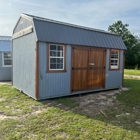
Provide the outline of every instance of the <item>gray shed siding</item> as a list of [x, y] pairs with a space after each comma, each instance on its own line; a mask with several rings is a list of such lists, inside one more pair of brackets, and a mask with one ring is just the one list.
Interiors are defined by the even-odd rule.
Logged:
[[[70, 85], [71, 79], [71, 46], [69, 45], [67, 45], [66, 59], [66, 64], [67, 72], [65, 73], [46, 73], [47, 65], [47, 47], [46, 43], [40, 42], [39, 45], [39, 99], [42, 99], [56, 97], [69, 95], [71, 94], [70, 89], [71, 83]], [[122, 80], [123, 62], [123, 50], [120, 50], [120, 70], [109, 70], [110, 49], [107, 49], [106, 54], [106, 74], [105, 89], [109, 89], [118, 88], [121, 86], [122, 86]], [[85, 91], [81, 91], [73, 92], [73, 94], [77, 94], [82, 93], [95, 91], [104, 90], [103, 88], [101, 89], [89, 90]]]
[[0, 51], [6, 51], [4, 52], [8, 51], [6, 52], [11, 52], [11, 41], [9, 40], [0, 40]]
[[110, 49], [107, 49], [106, 54], [106, 82], [104, 83], [106, 83], [105, 87], [106, 89], [113, 88], [120, 88], [118, 87], [122, 86], [122, 81], [123, 67], [123, 50], [120, 50], [120, 69], [118, 70], [109, 70], [109, 65], [110, 53]]
[[52, 97], [62, 96], [70, 94], [70, 88], [71, 70], [71, 49], [70, 45], [67, 45], [66, 48], [66, 68], [67, 72], [61, 73], [46, 73], [47, 63], [47, 48], [46, 43], [40, 42], [39, 43], [39, 99], [51, 98]]
[[36, 51], [35, 52], [36, 42], [34, 33], [29, 33], [31, 34], [28, 34], [19, 38], [13, 40], [13, 85], [20, 90], [21, 90], [30, 96], [34, 98], [35, 98], [35, 59], [36, 61], [35, 57]]
[[[11, 67], [3, 67], [2, 64], [2, 52], [0, 52], [0, 81], [10, 81], [11, 79]], [[4, 52], [6, 52], [5, 50]]]
[[9, 67], [3, 67], [2, 64], [2, 53], [5, 52], [11, 52], [11, 37], [1, 36], [0, 37], [0, 81], [10, 81], [11, 79], [11, 66]]
[[14, 30], [14, 33], [18, 33], [17, 32], [22, 30], [32, 25], [32, 20], [23, 18], [24, 17], [21, 17], [18, 22]]

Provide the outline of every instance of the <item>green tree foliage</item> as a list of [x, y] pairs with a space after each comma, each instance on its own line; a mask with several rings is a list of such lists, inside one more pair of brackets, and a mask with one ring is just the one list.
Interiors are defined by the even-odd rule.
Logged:
[[112, 33], [115, 33], [121, 36], [127, 48], [125, 59], [125, 67], [128, 68], [134, 68], [139, 66], [140, 64], [140, 38], [137, 36], [136, 36], [129, 31], [127, 27], [130, 25], [126, 24], [123, 24], [122, 21], [119, 20], [108, 27], [108, 31]]

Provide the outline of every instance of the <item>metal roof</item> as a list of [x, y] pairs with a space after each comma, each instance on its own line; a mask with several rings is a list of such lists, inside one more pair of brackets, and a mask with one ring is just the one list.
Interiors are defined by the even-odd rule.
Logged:
[[101, 32], [111, 34], [117, 35], [118, 34], [108, 32], [100, 29], [98, 29], [87, 27], [82, 26], [78, 25], [76, 25], [64, 22], [54, 20], [46, 18], [36, 16], [27, 14], [21, 14], [21, 16], [29, 20], [34, 19], [45, 21], [56, 23], [65, 25], [79, 28], [90, 30]]
[[101, 30], [85, 27], [71, 24], [53, 20], [48, 19], [35, 16], [26, 14], [21, 14], [21, 16], [30, 18], [33, 20], [34, 24], [34, 26], [37, 38], [40, 41], [50, 42], [57, 43], [70, 44], [74, 45], [91, 46], [101, 47], [119, 49], [126, 49], [126, 47], [120, 36], [116, 34], [111, 33]]
[[0, 36], [0, 42], [1, 40], [4, 41], [11, 41], [12, 39], [12, 37], [10, 36]]

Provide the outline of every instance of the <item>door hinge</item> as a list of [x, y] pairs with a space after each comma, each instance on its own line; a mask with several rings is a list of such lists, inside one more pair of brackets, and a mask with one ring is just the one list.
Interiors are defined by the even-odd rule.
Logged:
[[105, 69], [107, 67], [102, 67]]
[[105, 51], [106, 53], [106, 48]]
[[72, 67], [72, 70], [76, 69]]

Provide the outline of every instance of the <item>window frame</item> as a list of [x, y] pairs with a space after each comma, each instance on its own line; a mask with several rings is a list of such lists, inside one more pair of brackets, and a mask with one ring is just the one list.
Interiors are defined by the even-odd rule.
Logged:
[[[49, 73], [53, 73], [62, 72], [66, 72], [66, 45], [62, 44], [58, 44], [50, 43], [51, 44], [47, 44], [47, 71], [45, 72]], [[50, 57], [51, 59], [50, 54], [50, 45], [56, 45], [63, 46], [64, 51], [63, 52], [63, 56], [64, 54], [63, 59], [63, 69], [62, 70], [60, 69], [50, 69]]]
[[[120, 68], [120, 50], [115, 49], [111, 49], [110, 52], [110, 59], [109, 66], [109, 70], [119, 70]], [[114, 69], [111, 65], [111, 59], [112, 61], [111, 56], [112, 52], [116, 51], [115, 52], [117, 51], [118, 53], [118, 61], [117, 65], [118, 63], [117, 67], [114, 67]]]
[[[2, 67], [12, 67], [12, 53], [10, 52], [2, 52]], [[11, 60], [11, 65], [5, 65], [4, 60], [5, 62], [4, 53], [8, 53], [11, 54], [11, 59], [7, 58], [6, 60]]]

